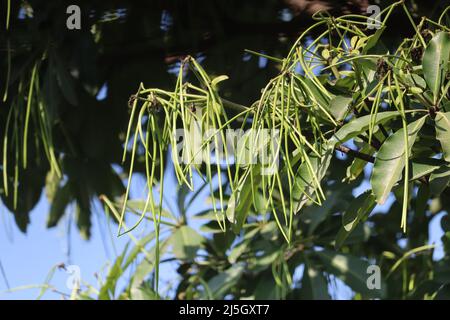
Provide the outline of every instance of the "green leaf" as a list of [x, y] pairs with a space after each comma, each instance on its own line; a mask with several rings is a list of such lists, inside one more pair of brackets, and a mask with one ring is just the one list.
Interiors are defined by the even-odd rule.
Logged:
[[7, 196], [2, 191], [0, 194], [2, 202], [14, 216], [14, 218], [17, 226], [24, 234], [30, 221], [29, 213], [37, 204], [41, 196], [41, 191], [45, 184], [46, 169], [41, 167], [39, 168], [34, 168], [28, 167], [27, 169], [20, 172], [20, 180], [11, 179], [10, 184], [11, 190], [17, 182], [17, 191], [16, 196], [11, 195]]
[[[341, 245], [341, 247], [344, 245], [362, 244], [368, 240], [371, 236], [373, 234], [373, 230], [368, 224], [362, 223], [358, 223], [352, 232], [346, 236]], [[338, 236], [336, 236], [337, 240]]]
[[132, 287], [131, 292], [132, 300], [156, 300], [160, 299], [159, 295], [146, 283], [143, 283], [145, 284], [139, 287], [133, 288]]
[[190, 227], [184, 225], [177, 229], [173, 234], [170, 241], [173, 247], [173, 253], [177, 259], [184, 260], [191, 260], [195, 258], [197, 250], [199, 249], [203, 241], [203, 237]]
[[342, 226], [338, 233], [335, 244], [336, 249], [340, 248], [352, 231], [355, 229], [359, 222], [366, 220], [376, 205], [375, 198], [370, 189], [360, 195], [352, 201], [347, 209], [344, 213], [342, 219]]
[[329, 300], [330, 296], [328, 290], [328, 282], [326, 277], [309, 259], [305, 259], [305, 268], [303, 274], [301, 291], [302, 295], [302, 298], [310, 300]]
[[[129, 287], [130, 291], [131, 289], [140, 287], [144, 282], [147, 276], [152, 273], [155, 269], [156, 265], [156, 245], [145, 253], [145, 258], [138, 264], [130, 282]], [[170, 238], [161, 242], [159, 248], [159, 252], [160, 256], [165, 252], [169, 243]]]
[[380, 36], [381, 36], [384, 31], [386, 27], [384, 26], [380, 27], [382, 28], [377, 29], [377, 30], [374, 34], [369, 37], [362, 51], [363, 54], [367, 54], [368, 51], [376, 45], [379, 41]]
[[269, 208], [268, 205], [268, 200], [264, 198], [263, 194], [259, 192], [257, 192], [254, 197], [254, 204], [256, 212], [257, 213], [262, 214], [266, 213], [267, 208]]
[[[333, 145], [337, 144], [341, 144], [347, 141], [368, 130], [373, 119], [371, 121], [372, 115], [366, 115], [358, 118], [355, 118], [348, 123], [343, 126], [334, 134], [329, 143]], [[401, 115], [396, 111], [389, 111], [387, 112], [381, 112], [377, 114], [376, 119], [376, 123], [380, 124], [390, 120]]]
[[349, 92], [350, 89], [351, 91], [355, 83], [355, 76], [353, 71], [349, 71], [346, 75], [345, 77], [342, 77], [336, 80], [334, 84], [333, 89], [337, 90], [340, 92], [345, 93]]
[[412, 168], [410, 180], [416, 180], [422, 177], [431, 173], [442, 166], [445, 162], [439, 159], [431, 158], [427, 158], [423, 159], [416, 159], [412, 160]]
[[385, 288], [383, 281], [381, 281], [381, 289], [369, 289], [367, 283], [368, 278], [370, 275], [368, 272], [369, 262], [353, 256], [345, 254], [342, 254], [327, 250], [320, 251], [316, 251], [315, 253], [323, 263], [326, 270], [330, 273], [335, 275], [343, 281], [355, 291], [360, 293], [368, 297], [375, 297], [379, 298], [384, 296]]
[[106, 280], [100, 290], [98, 298], [100, 300], [110, 300], [115, 298], [115, 291], [117, 282], [120, 277], [123, 273], [122, 263], [125, 257], [129, 245], [127, 245], [120, 256], [118, 256], [113, 265], [109, 270]]
[[[142, 214], [146, 206], [146, 200], [142, 199], [131, 199], [126, 202], [126, 209], [138, 214]], [[155, 205], [155, 210], [157, 210], [161, 213], [161, 217], [167, 218], [170, 220], [176, 220], [174, 216], [171, 212], [166, 210], [162, 207], [160, 211], [159, 209], [161, 208], [157, 205]], [[147, 204], [146, 213], [152, 212], [151, 211], [151, 207]], [[122, 207], [123, 202], [117, 205]]]
[[239, 197], [239, 193], [241, 192], [237, 189], [232, 193], [228, 201], [226, 212], [226, 216], [229, 222], [234, 223], [232, 224], [236, 223], [236, 210], [237, 200]]
[[450, 55], [450, 34], [446, 32], [438, 32], [432, 39], [428, 45], [424, 53], [422, 65], [426, 83], [433, 93], [435, 102], [437, 101], [442, 83], [445, 79], [448, 68], [448, 63]]
[[450, 180], [450, 165], [446, 165], [442, 166], [433, 172], [430, 176], [429, 183], [430, 187], [430, 191], [433, 196], [438, 196], [446, 189], [449, 184]]
[[260, 274], [259, 278], [254, 290], [253, 291], [253, 296], [250, 298], [257, 300], [273, 300], [277, 299], [277, 285], [271, 274], [260, 273]]
[[65, 185], [57, 190], [51, 204], [50, 211], [49, 215], [47, 219], [47, 227], [50, 228], [56, 226], [59, 221], [64, 214], [67, 206], [72, 200], [72, 196], [69, 185], [65, 183]]
[[56, 50], [51, 50], [50, 54], [52, 65], [55, 68], [54, 71], [56, 74], [56, 79], [63, 95], [68, 102], [73, 106], [78, 105], [78, 101], [76, 92], [75, 83], [72, 76], [61, 58]]
[[[250, 241], [246, 240], [244, 240], [233, 247], [228, 256], [228, 261], [232, 264], [236, 263], [239, 257], [245, 252], [249, 249], [249, 247]], [[260, 231], [257, 229], [253, 230], [256, 231]]]
[[307, 234], [311, 236], [318, 226], [331, 214], [333, 209], [337, 203], [342, 201], [342, 193], [335, 192], [327, 195], [327, 199], [319, 206], [309, 206], [304, 208], [300, 218], [307, 228]]
[[[120, 278], [131, 264], [136, 261], [142, 252], [146, 245], [150, 243], [155, 237], [155, 232], [152, 232], [147, 235], [138, 241], [131, 251], [127, 255], [129, 244], [126, 245], [121, 255], [117, 258], [109, 272], [105, 283], [100, 290], [99, 299], [106, 300], [114, 297], [115, 293], [115, 289]], [[131, 287], [130, 288], [132, 293], [137, 294], [139, 290], [133, 290], [139, 288], [142, 284], [142, 278], [139, 282], [135, 281], [136, 277], [140, 272], [139, 266], [134, 273], [133, 278], [130, 282]], [[151, 272], [148, 270], [154, 270], [151, 268], [146, 268], [146, 272]], [[145, 258], [144, 261], [148, 261]]]
[[436, 115], [435, 120], [436, 138], [440, 141], [442, 148], [445, 160], [450, 163], [450, 112], [445, 113], [439, 112]]
[[[355, 158], [352, 162], [352, 164], [347, 168], [345, 181], [351, 182], [358, 178], [364, 171], [364, 169], [367, 165], [367, 161], [357, 158]], [[358, 151], [364, 154], [371, 155], [375, 152], [375, 150], [371, 145], [367, 144], [366, 144]]]
[[54, 170], [50, 170], [46, 175], [45, 188], [47, 199], [50, 203], [52, 202], [54, 198], [59, 187], [60, 179]]
[[344, 116], [345, 116], [349, 109], [350, 104], [352, 101], [352, 97], [339, 96], [335, 96], [330, 102], [330, 111], [334, 118], [339, 121], [343, 120]]
[[305, 205], [310, 198], [314, 198], [314, 192], [317, 187], [315, 183], [314, 174], [319, 183], [324, 177], [329, 166], [333, 153], [333, 148], [328, 147], [322, 150], [322, 157], [319, 158], [317, 155], [311, 155], [309, 158], [311, 165], [314, 175], [313, 175], [306, 162], [306, 161], [301, 164], [296, 174], [292, 193], [294, 204], [293, 206], [296, 213]]
[[[386, 139], [376, 156], [376, 158], [371, 178], [371, 183], [373, 191], [379, 204], [383, 204], [386, 200], [393, 186], [400, 180], [405, 164], [405, 159], [404, 155], [405, 151], [404, 127]], [[410, 151], [419, 131], [425, 122], [426, 115], [418, 120], [408, 125], [408, 148]]]
[[135, 262], [139, 255], [145, 248], [149, 243], [155, 239], [155, 232], [153, 231], [148, 234], [140, 239], [135, 245], [128, 255], [127, 256], [123, 265], [123, 269], [125, 269], [129, 267], [133, 262]]
[[255, 262], [255, 265], [253, 271], [258, 272], [258, 269], [262, 270], [266, 269], [274, 263], [276, 259], [280, 258], [280, 253], [277, 249], [276, 247], [272, 247], [271, 250], [270, 250], [263, 255], [259, 257], [258, 258]]
[[402, 77], [402, 79], [412, 88], [417, 88], [413, 90], [421, 89], [419, 90], [426, 88], [426, 81], [420, 76], [414, 73], [409, 73]]
[[[261, 232], [261, 228], [257, 227], [252, 227], [251, 231], [250, 228], [246, 228], [245, 234], [242, 240], [232, 247], [228, 255], [228, 261], [232, 264], [236, 263], [241, 255], [246, 252], [251, 252], [250, 246], [253, 239], [255, 237]], [[224, 251], [228, 249], [228, 247], [224, 247], [226, 248], [221, 248], [221, 251]], [[224, 234], [223, 231], [222, 234]]]
[[[232, 288], [237, 284], [243, 273], [245, 269], [243, 264], [238, 263], [233, 265], [228, 269], [221, 273], [215, 276], [208, 281], [208, 286], [213, 298], [220, 299], [224, 297], [229, 291]], [[205, 298], [209, 297], [205, 293]]]
[[201, 225], [199, 230], [202, 232], [212, 234], [219, 234], [224, 232], [221, 228], [218, 222], [218, 221], [220, 218], [220, 216], [218, 216], [213, 220], [208, 222], [202, 225]]
[[253, 181], [253, 190], [257, 190], [259, 186], [261, 179], [261, 175], [258, 169], [252, 168], [254, 176], [252, 181], [251, 171], [247, 176], [242, 184], [237, 187], [235, 191], [231, 196], [228, 202], [228, 206], [226, 212], [227, 219], [232, 223], [232, 229], [236, 234], [239, 233], [242, 227], [245, 222], [251, 207], [252, 203], [252, 183]]
[[[312, 100], [321, 106], [322, 108], [327, 109], [330, 103], [330, 98], [328, 98], [312, 79], [304, 77], [303, 78], [302, 76], [301, 81], [304, 86], [305, 90], [306, 90], [308, 98]], [[296, 79], [300, 80], [300, 77]], [[308, 94], [309, 92], [310, 94], [309, 96]]]
[[89, 239], [90, 237], [91, 219], [91, 212], [89, 199], [84, 197], [85, 196], [81, 196], [77, 197], [77, 202], [75, 211], [75, 215], [78, 229], [79, 229], [80, 235], [85, 239]]

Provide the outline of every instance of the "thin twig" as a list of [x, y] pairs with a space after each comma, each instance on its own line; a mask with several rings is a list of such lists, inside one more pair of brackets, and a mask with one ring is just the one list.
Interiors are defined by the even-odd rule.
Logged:
[[[382, 144], [376, 137], [372, 136], [372, 140], [370, 141], [370, 145], [377, 150], [379, 150], [380, 149]], [[366, 137], [362, 135], [358, 135], [358, 139], [359, 138], [364, 141], [364, 142], [369, 143], [369, 139]]]
[[358, 158], [365, 161], [372, 163], [376, 162], [374, 157], [364, 153], [354, 150], [343, 145], [338, 145], [340, 146], [336, 146], [335, 149], [349, 155], [350, 156], [354, 158]]

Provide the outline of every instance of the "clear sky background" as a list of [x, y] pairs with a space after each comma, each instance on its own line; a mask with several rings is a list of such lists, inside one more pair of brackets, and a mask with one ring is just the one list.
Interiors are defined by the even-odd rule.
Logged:
[[[111, 256], [102, 241], [97, 217], [93, 219], [92, 238], [89, 242], [82, 240], [77, 233], [76, 228], [72, 227], [68, 235], [67, 227], [62, 223], [55, 228], [50, 230], [46, 228], [46, 218], [49, 211], [49, 206], [44, 195], [37, 206], [31, 213], [31, 223], [25, 236], [15, 226], [12, 215], [2, 208], [2, 215], [8, 227], [2, 223], [0, 238], [0, 258], [8, 284], [11, 289], [31, 285], [44, 284], [47, 275], [55, 265], [62, 263], [80, 265], [82, 278], [91, 283], [95, 283], [94, 272], [98, 272]], [[9, 293], [1, 292], [7, 289], [7, 285], [3, 276], [0, 281], [0, 299], [35, 299], [39, 294], [40, 289], [23, 289]], [[69, 292], [65, 285], [68, 275], [64, 270], [56, 270], [51, 283], [64, 292]], [[44, 298], [60, 298], [57, 294], [49, 292]], [[67, 217], [64, 222], [67, 226]], [[69, 238], [71, 244], [69, 248]]]
[[[15, 225], [13, 216], [2, 206], [0, 210], [1, 219], [0, 230], [0, 260], [3, 267], [4, 275], [0, 275], [0, 299], [36, 299], [39, 295], [41, 288], [33, 287], [44, 284], [48, 275], [55, 266], [61, 264], [79, 266], [82, 280], [96, 287], [98, 282], [94, 274], [100, 274], [104, 280], [109, 266], [122, 251], [129, 240], [129, 236], [116, 237], [117, 225], [107, 220], [104, 213], [98, 204], [92, 215], [92, 235], [90, 241], [82, 240], [74, 223], [69, 227], [70, 208], [65, 217], [54, 229], [46, 229], [46, 221], [49, 210], [49, 205], [43, 193], [39, 202], [30, 215], [31, 221], [27, 234], [21, 233]], [[59, 291], [66, 293], [71, 293], [66, 284], [70, 275], [62, 269], [56, 268], [50, 283]], [[162, 270], [161, 279], [162, 283], [176, 280], [175, 265], [165, 264]], [[168, 173], [168, 183], [166, 189], [168, 202], [175, 198], [176, 187], [171, 173]], [[143, 221], [142, 225], [132, 233], [137, 236], [143, 231], [152, 229], [151, 223]], [[49, 289], [42, 299], [60, 299], [62, 295]], [[144, 184], [143, 179], [136, 179], [133, 185], [135, 195], [137, 190], [143, 190]], [[10, 289], [14, 292], [6, 292]]]

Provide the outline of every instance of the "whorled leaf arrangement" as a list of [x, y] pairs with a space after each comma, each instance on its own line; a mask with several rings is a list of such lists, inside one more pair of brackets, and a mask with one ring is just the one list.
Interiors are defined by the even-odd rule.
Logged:
[[[340, 242], [353, 230], [352, 223], [369, 215], [376, 203], [383, 204], [393, 189], [402, 193], [403, 200], [402, 229], [406, 231], [409, 200], [416, 182], [442, 192], [448, 184], [449, 180], [439, 189], [442, 179], [437, 172], [448, 165], [450, 150], [450, 102], [448, 92], [450, 85], [448, 80], [450, 48], [450, 28], [442, 23], [446, 10], [437, 22], [424, 17], [418, 25], [414, 23], [404, 3], [400, 1], [383, 10], [380, 28], [374, 32], [366, 28], [371, 21], [366, 16], [348, 15], [336, 18], [320, 13], [315, 16], [317, 22], [302, 34], [284, 59], [267, 57], [280, 64], [280, 72], [262, 91], [261, 98], [248, 107], [231, 102], [220, 96], [218, 85], [226, 76], [211, 78], [193, 57], [187, 57], [181, 62], [175, 89], [170, 91], [153, 88], [147, 89], [142, 83], [131, 101], [131, 114], [125, 146], [131, 145], [131, 163], [128, 188], [119, 217], [119, 234], [123, 234], [123, 222], [126, 212], [134, 161], [139, 145], [144, 146], [148, 194], [145, 206], [139, 221], [125, 232], [133, 230], [149, 210], [153, 215], [157, 240], [162, 207], [165, 162], [167, 155], [171, 154], [178, 182], [194, 191], [193, 178], [195, 172], [209, 183], [213, 208], [221, 229], [225, 231], [229, 226], [235, 232], [239, 232], [250, 211], [261, 213], [271, 212], [287, 242], [292, 240], [293, 217], [306, 203], [323, 204], [325, 193], [321, 184], [336, 149], [356, 158], [348, 170], [348, 182], [361, 174], [367, 162], [374, 162], [371, 178], [372, 191], [363, 196], [364, 211], [356, 209], [341, 236]], [[394, 52], [383, 54], [373, 53], [394, 8], [404, 9], [412, 24], [414, 36], [403, 41]], [[258, 155], [264, 147], [280, 157], [280, 167], [274, 161], [239, 166], [244, 149], [251, 155]], [[244, 142], [237, 146], [226, 139], [228, 129], [252, 130], [253, 135], [244, 135]], [[208, 132], [207, 137], [200, 142], [188, 136], [184, 137], [181, 150], [176, 148], [180, 143], [176, 133], [180, 128], [184, 132]], [[280, 139], [260, 139], [265, 129], [276, 130]], [[306, 46], [305, 37], [313, 31], [320, 35]], [[159, 185], [159, 200], [154, 199], [153, 189]], [[357, 144], [358, 150], [345, 146], [346, 142]], [[223, 146], [225, 153], [222, 162], [218, 152]], [[203, 162], [196, 161], [200, 154]], [[412, 158], [414, 147], [418, 150]], [[108, 200], [108, 207], [115, 208]], [[271, 174], [262, 174], [271, 169]], [[214, 190], [217, 181], [218, 193]]]

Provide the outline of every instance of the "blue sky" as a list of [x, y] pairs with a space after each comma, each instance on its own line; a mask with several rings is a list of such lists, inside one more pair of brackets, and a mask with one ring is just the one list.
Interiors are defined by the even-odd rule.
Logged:
[[[37, 206], [31, 213], [31, 223], [25, 236], [16, 228], [11, 214], [2, 208], [2, 216], [6, 219], [12, 230], [7, 231], [7, 227], [3, 223], [0, 229], [0, 258], [10, 288], [15, 288], [23, 286], [43, 284], [47, 275], [55, 265], [62, 263], [69, 265], [74, 264], [80, 266], [82, 279], [95, 285], [96, 281], [94, 274], [102, 269], [108, 261], [115, 257], [109, 239], [102, 239], [102, 234], [108, 236], [104, 231], [105, 223], [100, 226], [99, 221], [104, 220], [97, 211], [93, 218], [92, 237], [90, 241], [81, 240], [75, 227], [71, 227], [68, 233], [67, 218], [54, 229], [46, 229], [46, 222], [49, 206], [44, 195]], [[5, 279], [0, 277], [0, 299], [34, 299], [38, 296], [40, 289], [26, 289], [15, 291], [11, 293], [5, 293], [6, 287]], [[57, 269], [51, 282], [58, 289], [65, 292], [71, 292], [66, 287], [66, 282], [69, 275], [63, 270]], [[116, 246], [119, 250], [127, 240], [115, 238]], [[43, 298], [60, 298], [60, 295], [49, 291]]]
[[[109, 266], [122, 251], [129, 240], [129, 236], [116, 237], [117, 225], [107, 220], [104, 213], [97, 203], [92, 218], [92, 238], [88, 241], [81, 239], [75, 226], [68, 227], [70, 212], [69, 208], [64, 219], [56, 228], [46, 229], [46, 221], [49, 210], [49, 205], [43, 192], [40, 201], [30, 214], [31, 223], [26, 234], [21, 233], [15, 225], [14, 217], [0, 204], [0, 259], [6, 278], [0, 272], [0, 299], [36, 299], [39, 295], [41, 289], [33, 286], [44, 284], [48, 274], [55, 266], [61, 264], [79, 266], [83, 282], [96, 286], [98, 281], [94, 274], [99, 274], [104, 278]], [[173, 170], [169, 169], [166, 173], [164, 193], [166, 206], [176, 209], [176, 195], [177, 187]], [[176, 263], [167, 263], [161, 266], [160, 287], [164, 293], [177, 281], [176, 270]], [[50, 282], [57, 290], [66, 293], [71, 293], [65, 284], [70, 275], [63, 270], [57, 268]], [[142, 177], [134, 175], [131, 189], [130, 198], [137, 199], [144, 199], [146, 183]], [[209, 207], [205, 202], [209, 188], [205, 188], [198, 199], [193, 202], [188, 215]], [[152, 223], [144, 220], [140, 226], [132, 232], [138, 239], [143, 232], [152, 230]], [[42, 299], [60, 299], [62, 295], [49, 289]], [[194, 179], [194, 185], [199, 187], [202, 181], [198, 177]], [[198, 230], [199, 222], [189, 224]], [[131, 225], [135, 222], [131, 218], [127, 224]], [[8, 286], [13, 291], [8, 293]], [[122, 285], [127, 280], [125, 276]]]
[[[98, 229], [98, 223], [94, 220], [93, 235], [92, 240], [88, 242], [81, 240], [75, 230], [71, 230], [72, 245], [70, 247], [70, 261], [68, 257], [68, 234], [61, 223], [57, 228], [48, 230], [46, 226], [46, 217], [48, 213], [49, 205], [43, 196], [38, 205], [31, 213], [31, 223], [25, 236], [15, 227], [12, 215], [2, 208], [2, 214], [12, 228], [8, 232], [4, 224], [0, 231], [0, 257], [10, 288], [14, 288], [28, 285], [43, 284], [48, 273], [56, 265], [61, 263], [81, 265], [82, 278], [86, 277], [93, 283], [93, 273], [101, 269], [103, 263], [109, 258], [103, 246]], [[7, 289], [3, 276], [0, 281], [0, 299], [24, 298], [31, 299], [38, 297], [39, 289], [26, 289], [8, 293], [1, 292]], [[68, 291], [64, 288], [67, 274], [62, 270], [57, 270], [52, 283], [61, 290]], [[57, 298], [54, 293], [47, 296]]]

